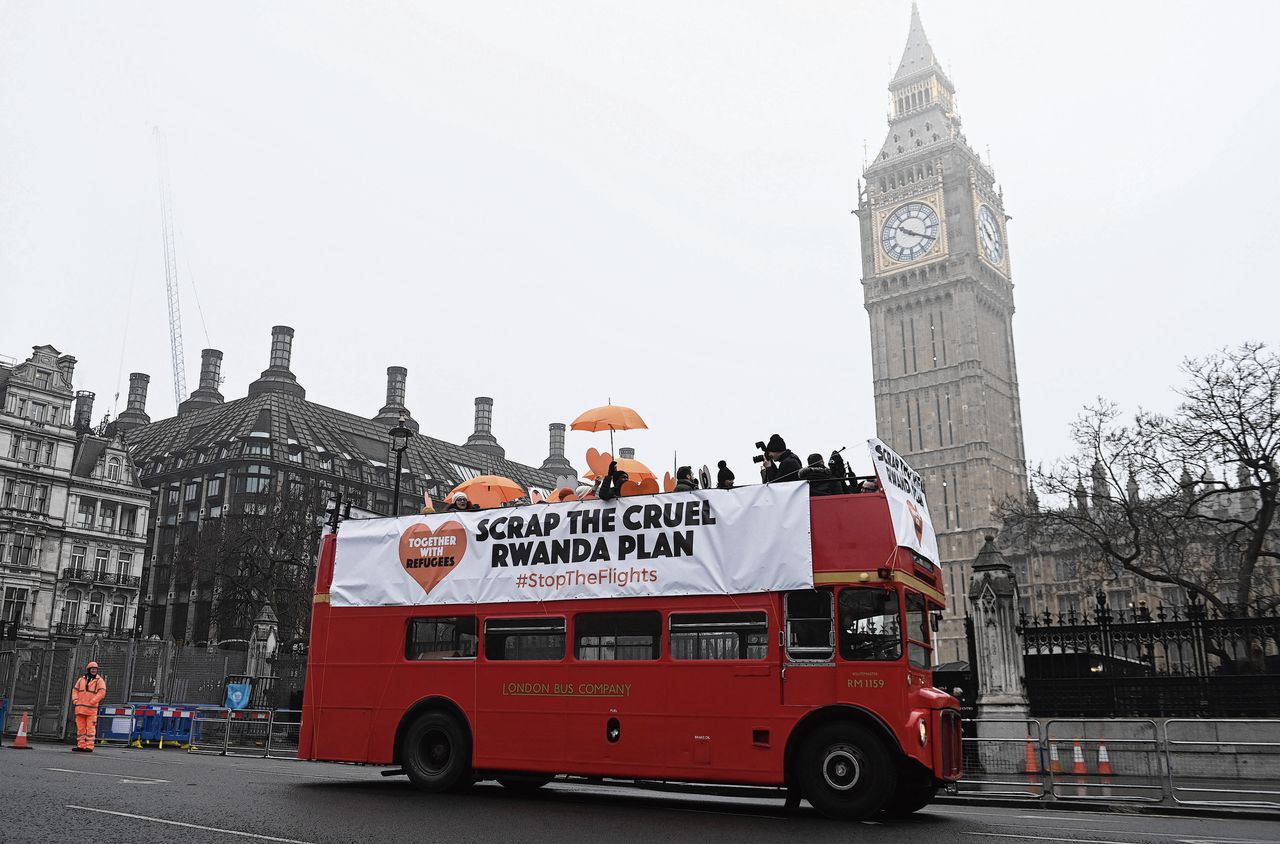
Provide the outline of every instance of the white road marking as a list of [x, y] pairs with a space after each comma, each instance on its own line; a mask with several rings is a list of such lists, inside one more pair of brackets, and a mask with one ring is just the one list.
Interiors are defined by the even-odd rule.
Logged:
[[[1067, 842], [1071, 844], [1137, 844], [1133, 841], [1121, 841], [1094, 839], [1072, 838], [1037, 836], [1031, 836], [1023, 834], [1013, 834], [978, 832], [968, 832], [964, 835], [1014, 839], [1021, 841], [1034, 841]], [[1143, 833], [1133, 833], [1139, 835]]]
[[90, 807], [71, 805], [65, 805], [68, 809], [93, 812], [127, 818], [152, 822], [186, 828], [220, 833], [267, 841], [280, 842], [284, 844], [314, 844], [309, 842], [242, 831], [195, 824], [154, 817]]
[[57, 772], [62, 772], [80, 775], [86, 775], [118, 778], [121, 782], [154, 784], [155, 783], [168, 783], [168, 780], [146, 777], [139, 777], [132, 774], [100, 772], [58, 768], [46, 768], [46, 770]]

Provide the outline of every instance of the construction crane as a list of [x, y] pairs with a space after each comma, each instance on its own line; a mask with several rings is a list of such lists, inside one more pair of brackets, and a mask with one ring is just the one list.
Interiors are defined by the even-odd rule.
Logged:
[[163, 242], [164, 246], [167, 301], [175, 404], [180, 404], [187, 397], [179, 292], [178, 270], [175, 243], [172, 208], [172, 198], [168, 174], [167, 151], [164, 134], [159, 126], [152, 126], [156, 144], [159, 175]]

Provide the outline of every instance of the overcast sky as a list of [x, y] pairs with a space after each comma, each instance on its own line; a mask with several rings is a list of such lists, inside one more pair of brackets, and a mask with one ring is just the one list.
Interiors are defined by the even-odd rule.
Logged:
[[[652, 430], [619, 437], [655, 469], [727, 459], [742, 478], [755, 440], [779, 431], [800, 454], [847, 445], [867, 467], [861, 442], [874, 434], [869, 341], [854, 215], [865, 148], [878, 149], [886, 133], [887, 83], [906, 41], [908, 0], [625, 3], [69, 3], [0, 1], [0, 354], [22, 359], [39, 343], [78, 357], [77, 388], [96, 391], [101, 416], [134, 369], [151, 373], [151, 418], [173, 414], [153, 122], [167, 132], [176, 216], [188, 387], [195, 388], [202, 346], [225, 350], [223, 394], [236, 399], [266, 365], [272, 324], [295, 327], [293, 369], [313, 401], [372, 416], [384, 402], [386, 365], [408, 366], [408, 403], [426, 433], [459, 442], [470, 433], [474, 395], [495, 397], [495, 433], [512, 458], [537, 465], [546, 454], [546, 426], [610, 399], [639, 409]], [[1278, 2], [924, 2], [923, 25], [955, 84], [969, 143], [989, 154], [1005, 196], [1018, 312], [1014, 321], [1029, 461], [1055, 458], [1067, 451], [1067, 425], [1082, 405], [1101, 393], [1131, 407], [1170, 408], [1179, 359], [1252, 338], [1275, 343], [1280, 300], [1275, 269], [1278, 111], [1274, 43]], [[568, 455], [581, 468], [585, 449], [608, 438], [573, 432]]]

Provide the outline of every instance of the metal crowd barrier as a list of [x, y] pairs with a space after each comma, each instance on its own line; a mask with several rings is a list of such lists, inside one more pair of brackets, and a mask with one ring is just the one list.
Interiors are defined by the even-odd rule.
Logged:
[[965, 778], [958, 783], [961, 790], [991, 797], [1010, 797], [1036, 799], [1043, 797], [1045, 792], [1044, 781], [1027, 777], [1027, 767], [1040, 768], [1041, 724], [1033, 719], [984, 719], [976, 721], [966, 721], [961, 725], [970, 727], [965, 732], [971, 734], [962, 736], [963, 759]]
[[1070, 802], [1147, 803], [1280, 810], [1280, 719], [1170, 719], [1162, 724], [1152, 719], [977, 719], [964, 721], [964, 778], [959, 781], [959, 792], [965, 796]]
[[301, 710], [238, 710], [222, 708], [205, 707], [196, 711], [190, 729], [188, 752], [213, 755], [288, 758], [296, 758], [301, 722]]
[[129, 746], [135, 743], [135, 706], [131, 705], [99, 706], [95, 740], [98, 745], [117, 745]]
[[1149, 719], [1109, 719], [1103, 720], [1051, 719], [1046, 722], [1046, 734], [1051, 757], [1056, 749], [1062, 771], [1054, 771], [1052, 763], [1048, 772], [1051, 796], [1058, 800], [1106, 802], [1162, 802], [1166, 796], [1159, 758], [1160, 745], [1156, 722]]
[[[1170, 719], [1165, 724], [1165, 755], [1172, 798], [1179, 804], [1192, 806], [1235, 807], [1280, 809], [1280, 740], [1257, 741], [1260, 726], [1271, 725], [1273, 734], [1280, 734], [1280, 719], [1229, 719], [1206, 721], [1191, 719]], [[1195, 766], [1181, 764], [1187, 757], [1195, 761]], [[1230, 748], [1232, 753], [1224, 753], [1222, 748]]]

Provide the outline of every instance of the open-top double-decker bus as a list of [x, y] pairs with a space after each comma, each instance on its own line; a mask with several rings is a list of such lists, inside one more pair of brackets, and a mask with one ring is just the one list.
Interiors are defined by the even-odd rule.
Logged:
[[884, 445], [872, 440], [879, 486], [875, 491], [812, 497], [804, 482], [346, 522], [324, 538], [316, 581], [300, 750], [301, 758], [398, 766], [418, 787], [435, 792], [490, 778], [512, 789], [533, 790], [559, 775], [774, 786], [836, 818], [915, 812], [962, 773], [959, 703], [931, 685], [931, 615], [944, 608], [943, 581], [919, 477]]

